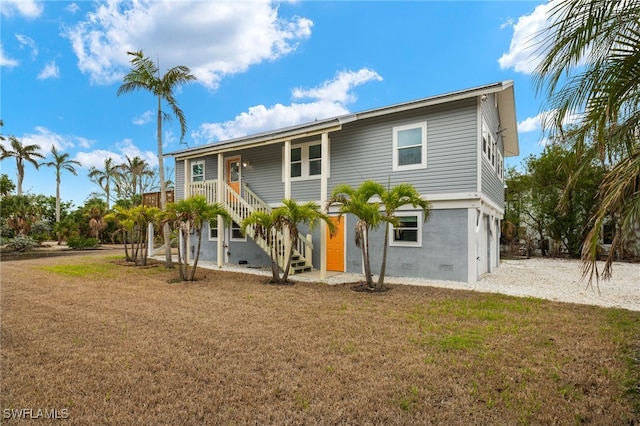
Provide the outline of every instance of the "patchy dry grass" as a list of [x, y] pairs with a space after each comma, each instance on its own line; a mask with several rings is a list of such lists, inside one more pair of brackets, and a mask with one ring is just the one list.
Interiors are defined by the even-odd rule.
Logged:
[[158, 267], [135, 268], [114, 260], [112, 251], [52, 258], [2, 261], [1, 320], [2, 384], [0, 402], [3, 418], [7, 409], [68, 409], [67, 424], [466, 424], [638, 424], [640, 313], [488, 294], [421, 287], [396, 286], [384, 294], [361, 294], [346, 287], [299, 283], [293, 286], [264, 285], [266, 277], [199, 269], [197, 283], [176, 283], [177, 272]]

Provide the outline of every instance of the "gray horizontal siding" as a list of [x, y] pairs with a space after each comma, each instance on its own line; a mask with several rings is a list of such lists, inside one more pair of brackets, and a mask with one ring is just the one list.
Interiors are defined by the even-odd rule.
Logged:
[[[487, 196], [494, 202], [500, 206], [504, 206], [504, 184], [497, 175], [497, 172], [485, 156], [481, 154], [482, 162], [482, 169], [481, 192]], [[486, 101], [481, 104], [482, 114], [490, 130], [496, 141], [499, 152], [504, 153], [504, 148], [503, 142], [498, 132], [501, 127], [500, 124], [498, 111], [495, 105], [495, 94], [491, 94]]]
[[[452, 104], [445, 109], [434, 108], [406, 113], [401, 113], [346, 125], [342, 131], [331, 135], [331, 176], [329, 180], [329, 190], [339, 183], [357, 186], [364, 180], [370, 179], [386, 184], [391, 180], [391, 186], [403, 182], [410, 182], [420, 193], [443, 193], [475, 191], [477, 170], [476, 165], [477, 125], [475, 102], [466, 101]], [[392, 169], [393, 127], [417, 122], [427, 121], [427, 169], [394, 172]]]
[[482, 182], [481, 189], [482, 193], [486, 195], [494, 202], [503, 208], [504, 204], [504, 184], [498, 177], [495, 170], [486, 158], [483, 158], [482, 163]]
[[281, 202], [284, 196], [284, 185], [282, 181], [282, 144], [271, 145], [253, 148], [241, 152], [242, 158], [250, 161], [251, 165], [247, 168], [243, 168], [242, 172], [243, 182], [248, 184], [249, 188], [265, 201], [272, 204]]
[[181, 161], [175, 161], [175, 201], [184, 199], [184, 195], [185, 177], [186, 179], [184, 168], [184, 161], [180, 160]]

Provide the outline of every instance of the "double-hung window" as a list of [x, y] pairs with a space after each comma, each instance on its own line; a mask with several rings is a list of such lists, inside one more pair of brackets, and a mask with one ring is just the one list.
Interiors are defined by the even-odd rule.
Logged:
[[246, 236], [242, 234], [240, 225], [234, 221], [233, 220], [231, 227], [231, 241], [247, 241], [247, 240]]
[[191, 181], [194, 182], [203, 182], [205, 179], [205, 165], [204, 161], [199, 160], [201, 161], [195, 161], [191, 163]]
[[427, 126], [426, 122], [393, 127], [393, 152], [392, 156], [393, 164], [393, 171], [411, 170], [427, 168]]
[[[231, 241], [247, 241], [246, 236], [242, 234], [240, 225], [233, 220], [231, 227]], [[218, 234], [217, 222], [215, 219], [209, 222], [209, 240], [217, 240]]]
[[290, 151], [290, 176], [292, 180], [319, 179], [322, 171], [322, 150], [320, 141], [292, 145]]
[[214, 219], [213, 220], [209, 222], [209, 240], [215, 241], [218, 237], [217, 221], [218, 220]]
[[422, 247], [422, 235], [423, 215], [422, 211], [412, 212], [403, 212], [401, 211], [396, 213], [399, 222], [397, 226], [388, 225], [391, 227], [389, 234], [389, 245], [391, 246]]

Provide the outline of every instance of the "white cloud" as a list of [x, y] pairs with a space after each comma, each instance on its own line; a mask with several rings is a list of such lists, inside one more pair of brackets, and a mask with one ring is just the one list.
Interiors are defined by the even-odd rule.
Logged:
[[31, 0], [2, 0], [0, 3], [0, 14], [7, 16], [12, 16], [17, 13], [18, 14], [28, 18], [35, 18], [39, 17], [43, 10], [42, 2]]
[[541, 113], [533, 117], [528, 117], [518, 123], [517, 126], [518, 132], [525, 133], [537, 131], [541, 130], [544, 117], [545, 113]]
[[31, 58], [34, 59], [37, 57], [38, 53], [38, 49], [36, 44], [34, 40], [31, 38], [27, 36], [20, 34], [16, 34], [15, 36], [19, 43], [22, 49], [26, 47], [31, 49]]
[[90, 169], [91, 167], [95, 167], [101, 170], [104, 168], [104, 163], [107, 158], [112, 158], [114, 164], [118, 164], [122, 163], [126, 161], [124, 156], [111, 151], [105, 150], [96, 150], [88, 152], [78, 152], [74, 159], [82, 164], [82, 168]]
[[135, 145], [131, 139], [126, 138], [115, 143], [115, 150], [109, 150], [101, 149], [85, 152], [83, 151], [76, 153], [75, 160], [80, 162], [83, 168], [89, 169], [92, 167], [103, 170], [105, 159], [112, 158], [114, 165], [126, 163], [126, 157], [132, 158], [138, 156], [144, 160], [152, 167], [156, 167], [158, 163], [156, 153], [149, 151], [142, 151]]
[[544, 52], [542, 49], [544, 39], [548, 33], [544, 31], [547, 27], [549, 23], [549, 15], [551, 10], [558, 0], [553, 0], [537, 6], [531, 14], [520, 17], [514, 25], [512, 20], [502, 27], [512, 27], [514, 31], [508, 52], [504, 53], [498, 60], [501, 69], [513, 69], [518, 72], [529, 74], [533, 72], [542, 59]]
[[40, 73], [37, 78], [40, 80], [43, 80], [51, 78], [58, 78], [60, 77], [60, 73], [59, 68], [54, 60], [50, 62], [48, 62]]
[[6, 55], [3, 48], [1, 42], [0, 44], [0, 67], [6, 67], [11, 68], [19, 65], [19, 61], [15, 59], [13, 59], [7, 56]]
[[46, 155], [50, 152], [52, 146], [55, 146], [57, 150], [64, 151], [75, 146], [74, 141], [75, 137], [61, 135], [41, 126], [35, 127], [36, 133], [25, 133], [21, 138], [23, 144], [27, 145], [36, 144], [40, 146], [43, 154]]
[[83, 137], [76, 137], [77, 142], [79, 147], [86, 149], [90, 148], [93, 145], [94, 141]]
[[373, 80], [382, 81], [382, 77], [374, 71], [364, 68], [356, 72], [347, 71], [339, 72], [334, 79], [326, 82], [316, 88], [306, 89], [297, 88], [293, 90], [293, 95], [294, 99], [313, 98], [331, 102], [347, 103], [356, 101], [355, 95], [351, 91], [352, 88]]
[[[157, 153], [150, 151], [142, 151], [135, 145], [131, 139], [126, 138], [121, 141], [116, 143], [116, 148], [125, 156], [132, 158], [137, 156], [141, 158], [147, 162], [151, 167], [157, 166], [158, 162], [157, 157]], [[126, 162], [126, 158], [122, 161], [122, 162]]]
[[382, 77], [374, 71], [365, 68], [355, 72], [345, 71], [338, 73], [334, 79], [325, 82], [314, 88], [308, 89], [294, 88], [292, 95], [294, 99], [307, 98], [314, 99], [307, 103], [293, 103], [289, 105], [278, 104], [268, 107], [261, 105], [250, 107], [247, 112], [243, 112], [232, 120], [221, 123], [203, 123], [197, 131], [192, 132], [191, 136], [197, 144], [229, 139], [326, 118], [338, 116], [349, 113], [346, 104], [355, 100], [356, 96], [352, 93], [352, 89], [370, 81], [381, 81]]
[[85, 20], [65, 31], [78, 58], [78, 66], [81, 71], [89, 75], [92, 83], [107, 84], [119, 81], [130, 66], [127, 51], [141, 50], [155, 60], [159, 60], [161, 71], [177, 65], [188, 66], [201, 83], [214, 90], [223, 76], [245, 71], [250, 66], [268, 60], [274, 60], [295, 50], [300, 41], [310, 36], [313, 23], [306, 18], [296, 17], [286, 19], [279, 16], [277, 5], [269, 0], [230, 2], [186, 1], [179, 2], [142, 0], [136, 1], [109, 0], [98, 5], [95, 10], [87, 15]]
[[148, 110], [133, 119], [132, 123], [136, 125], [143, 125], [149, 123], [153, 118], [155, 114], [153, 110]]
[[72, 14], [73, 14], [77, 13], [80, 9], [80, 8], [76, 3], [71, 3], [64, 9]]

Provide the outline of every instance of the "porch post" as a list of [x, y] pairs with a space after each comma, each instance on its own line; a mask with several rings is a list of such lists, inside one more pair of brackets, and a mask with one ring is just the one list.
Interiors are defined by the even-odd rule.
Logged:
[[185, 158], [184, 163], [185, 176], [184, 187], [184, 197], [185, 199], [189, 197], [190, 193], [190, 187], [189, 183], [191, 182], [191, 177], [190, 160]]
[[284, 199], [291, 199], [291, 141], [287, 139], [284, 143]]
[[[326, 206], [327, 200], [328, 183], [329, 163], [329, 143], [328, 132], [323, 132], [321, 139], [321, 162], [320, 203], [321, 211], [326, 214], [327, 212]], [[327, 237], [327, 226], [324, 224], [320, 226], [320, 279], [322, 280], [326, 279], [327, 271], [327, 260], [326, 247], [328, 238]]]
[[[222, 153], [218, 153], [217, 156], [218, 161], [217, 170], [217, 179], [216, 202], [225, 207], [223, 190], [224, 190], [223, 184], [224, 174], [224, 159]], [[217, 220], [217, 264], [218, 268], [222, 268], [224, 259], [224, 221], [222, 216], [218, 215]]]
[[[190, 198], [191, 193], [190, 183], [192, 180], [191, 175], [190, 160], [185, 158], [184, 163], [185, 171], [184, 194], [184, 199]], [[188, 234], [186, 244], [187, 249], [186, 253], [183, 253], [183, 258], [185, 263], [188, 264], [190, 260], [190, 250], [188, 249], [190, 246], [190, 234]], [[182, 245], [179, 246], [182, 247]]]

